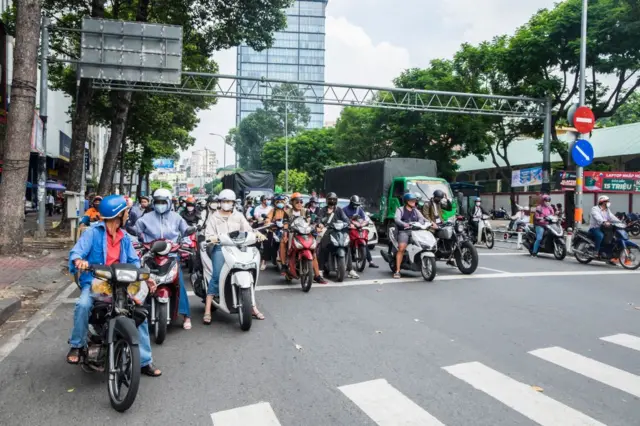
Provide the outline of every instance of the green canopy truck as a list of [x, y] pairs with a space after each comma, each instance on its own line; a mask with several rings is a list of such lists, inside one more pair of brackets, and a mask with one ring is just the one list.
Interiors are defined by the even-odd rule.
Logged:
[[325, 171], [324, 182], [324, 192], [334, 191], [339, 197], [347, 198], [353, 195], [358, 195], [362, 198], [365, 210], [371, 214], [371, 218], [375, 223], [379, 233], [387, 235], [387, 229], [393, 222], [396, 209], [402, 205], [402, 198], [405, 192], [411, 192], [422, 197], [425, 202], [431, 199], [434, 191], [438, 189], [442, 190], [453, 203], [453, 210], [449, 212], [443, 211], [444, 221], [454, 215], [457, 209], [457, 202], [447, 181], [437, 177], [437, 166], [435, 161], [426, 159], [404, 158], [387, 158], [383, 159], [330, 168]]

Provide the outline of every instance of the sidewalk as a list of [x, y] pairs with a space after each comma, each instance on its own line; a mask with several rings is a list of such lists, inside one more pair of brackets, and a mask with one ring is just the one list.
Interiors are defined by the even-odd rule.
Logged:
[[67, 250], [43, 250], [33, 253], [25, 253], [18, 256], [0, 256], [0, 313], [0, 325], [9, 322], [0, 328], [0, 336], [4, 335], [13, 328], [12, 323], [18, 324], [24, 322], [55, 294], [69, 285], [70, 279], [67, 273], [66, 264]]

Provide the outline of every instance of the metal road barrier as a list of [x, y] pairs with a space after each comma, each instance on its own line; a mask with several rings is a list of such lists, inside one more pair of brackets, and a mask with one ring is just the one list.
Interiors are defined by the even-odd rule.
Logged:
[[494, 240], [495, 247], [514, 250], [523, 250], [523, 245], [522, 243], [523, 239], [523, 232], [510, 231], [505, 227], [500, 227], [493, 230]]

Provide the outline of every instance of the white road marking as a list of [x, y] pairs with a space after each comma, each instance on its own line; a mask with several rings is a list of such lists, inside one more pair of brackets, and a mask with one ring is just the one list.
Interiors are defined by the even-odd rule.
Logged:
[[478, 255], [481, 256], [527, 256], [530, 254], [523, 252], [519, 252], [513, 251], [515, 252], [482, 252], [478, 251]]
[[478, 362], [469, 362], [442, 368], [452, 375], [496, 399], [510, 408], [539, 424], [545, 426], [554, 426], [558, 425], [569, 426], [605, 426], [605, 425], [586, 415], [547, 396], [534, 390], [531, 386], [515, 380]]
[[623, 391], [640, 398], [640, 376], [638, 376], [595, 360], [572, 352], [559, 347], [548, 347], [528, 352], [537, 357], [587, 377]]
[[601, 340], [616, 344], [621, 346], [635, 350], [640, 352], [640, 337], [635, 336], [628, 334], [621, 333], [614, 335], [600, 338]]
[[484, 267], [478, 266], [478, 269], [486, 270], [499, 273], [508, 273], [510, 272], [495, 269], [491, 268]]
[[342, 392], [379, 426], [445, 426], [443, 424], [383, 379], [370, 381], [339, 387]]
[[270, 404], [266, 402], [260, 402], [260, 403], [214, 413], [210, 414], [214, 426], [281, 426]]
[[14, 335], [3, 345], [0, 348], [0, 363], [7, 357], [44, 321], [62, 304], [77, 287], [76, 283], [71, 283], [51, 302], [35, 313], [31, 319]]

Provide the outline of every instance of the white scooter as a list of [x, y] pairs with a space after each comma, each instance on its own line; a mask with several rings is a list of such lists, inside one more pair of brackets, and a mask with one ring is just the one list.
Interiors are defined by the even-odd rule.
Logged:
[[[436, 275], [436, 262], [435, 253], [437, 249], [437, 241], [433, 234], [428, 230], [433, 224], [427, 220], [423, 225], [417, 222], [410, 224], [410, 228], [405, 231], [411, 231], [409, 242], [405, 250], [403, 259], [401, 265], [401, 269], [412, 271], [420, 271], [423, 277], [427, 281], [433, 281]], [[389, 242], [388, 251], [380, 250], [382, 257], [389, 265], [392, 272], [396, 272], [396, 255], [398, 251], [398, 243], [394, 224], [390, 229]]]
[[219, 302], [212, 301], [212, 310], [219, 309], [229, 314], [237, 313], [241, 329], [246, 332], [251, 328], [253, 307], [255, 303], [255, 286], [259, 277], [261, 257], [258, 249], [254, 246], [260, 237], [254, 232], [235, 232], [218, 236], [220, 240], [215, 242], [205, 241], [201, 236], [198, 243], [202, 270], [192, 275], [191, 279], [195, 294], [205, 300], [207, 293], [207, 288], [212, 275], [212, 265], [211, 254], [215, 244], [221, 245], [224, 258], [224, 263], [220, 275], [219, 284], [220, 293]]
[[473, 236], [474, 240], [474, 244], [480, 244], [484, 243], [488, 249], [492, 249], [494, 246], [494, 237], [491, 225], [489, 221], [490, 217], [489, 215], [483, 214], [481, 218], [474, 218], [473, 221], [477, 223], [477, 235]]

